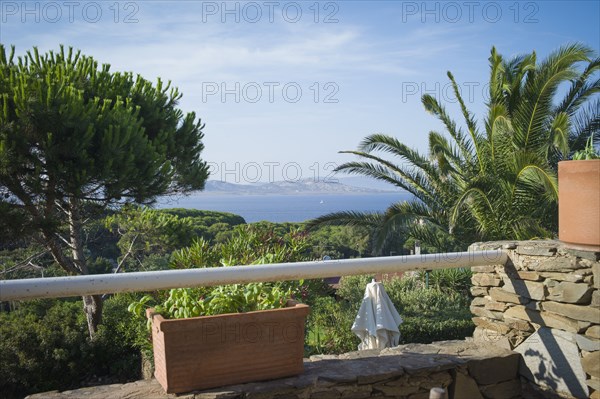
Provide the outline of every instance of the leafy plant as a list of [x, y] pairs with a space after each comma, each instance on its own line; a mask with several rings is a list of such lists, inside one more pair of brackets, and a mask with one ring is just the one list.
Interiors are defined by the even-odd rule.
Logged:
[[[529, 239], [533, 237], [551, 237], [557, 230], [557, 162], [581, 146], [583, 137], [600, 135], [600, 100], [597, 95], [600, 85], [597, 74], [600, 69], [600, 60], [593, 49], [578, 43], [559, 48], [539, 62], [535, 52], [506, 60], [493, 47], [490, 56], [489, 102], [486, 118], [479, 125], [466, 106], [454, 77], [449, 71], [448, 76], [464, 120], [464, 128], [455, 122], [442, 104], [428, 93], [421, 98], [426, 110], [436, 116], [445, 127], [446, 133], [429, 132], [429, 154], [422, 154], [410, 148], [395, 138], [384, 134], [373, 134], [365, 138], [355, 151], [342, 151], [360, 158], [341, 165], [335, 170], [369, 177], [392, 184], [411, 193], [416, 200], [393, 203], [384, 213], [338, 212], [318, 218], [312, 224], [340, 224], [369, 226], [375, 229], [379, 247], [399, 230], [440, 252], [458, 247], [465, 248], [474, 241], [506, 239]], [[568, 86], [568, 90], [560, 90], [563, 84]]]
[[179, 288], [169, 290], [167, 298], [161, 302], [157, 302], [155, 297], [147, 295], [129, 305], [128, 310], [140, 317], [144, 317], [143, 313], [146, 307], [151, 306], [159, 313], [167, 318], [174, 319], [195, 317], [229, 313], [237, 313], [280, 308], [285, 307], [288, 299], [292, 298], [293, 294], [291, 287], [285, 289], [282, 283], [251, 283], [246, 285], [238, 284], [219, 286], [211, 289], [207, 288]]
[[595, 148], [593, 141], [593, 135], [590, 135], [589, 139], [587, 140], [585, 148], [583, 150], [577, 151], [573, 154], [572, 159], [575, 160], [587, 160], [600, 159], [600, 151]]
[[[158, 292], [158, 297], [164, 296], [162, 300], [150, 295], [144, 297], [130, 305], [130, 311], [141, 316], [145, 307], [152, 306], [160, 313], [169, 318], [179, 318], [270, 309], [284, 307], [288, 299], [295, 297], [309, 301], [314, 293], [322, 290], [323, 284], [316, 281], [307, 281], [301, 280], [288, 282], [237, 284], [219, 286], [214, 288], [183, 288], [170, 290], [167, 295]], [[261, 225], [243, 225], [235, 228], [231, 237], [225, 242], [212, 245], [202, 238], [197, 240], [190, 246], [174, 252], [171, 259], [171, 267], [176, 268], [211, 267], [224, 267], [236, 265], [252, 265], [306, 260], [308, 245], [307, 235], [295, 227], [281, 235], [275, 234], [271, 226]]]

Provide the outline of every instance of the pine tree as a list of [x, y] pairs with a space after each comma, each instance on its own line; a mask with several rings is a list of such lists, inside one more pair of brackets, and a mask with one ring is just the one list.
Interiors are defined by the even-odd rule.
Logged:
[[[17, 58], [14, 47], [9, 52], [0, 44], [0, 229], [15, 235], [29, 234], [46, 247], [56, 262], [70, 275], [84, 275], [90, 273], [85, 255], [82, 229], [91, 212], [126, 203], [150, 204], [160, 195], [183, 193], [203, 189], [209, 168], [199, 156], [202, 150], [203, 126], [193, 113], [184, 114], [177, 106], [181, 93], [159, 79], [155, 85], [141, 77], [129, 73], [111, 72], [108, 64], [99, 65], [93, 58], [63, 47], [58, 51], [41, 55], [36, 48]], [[100, 296], [85, 296], [83, 300], [90, 336], [94, 335], [101, 320], [102, 302]]]

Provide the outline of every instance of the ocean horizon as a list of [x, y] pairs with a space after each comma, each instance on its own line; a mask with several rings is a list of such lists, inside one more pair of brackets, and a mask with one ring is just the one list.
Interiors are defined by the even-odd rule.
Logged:
[[353, 193], [349, 194], [327, 193], [293, 194], [242, 195], [228, 194], [198, 194], [190, 196], [175, 198], [164, 198], [155, 206], [160, 209], [171, 208], [181, 208], [227, 212], [242, 216], [249, 223], [261, 221], [265, 221], [281, 223], [286, 222], [303, 222], [330, 213], [344, 211], [377, 212], [383, 211], [393, 203], [411, 199], [412, 195], [406, 192], [387, 192], [385, 193]]

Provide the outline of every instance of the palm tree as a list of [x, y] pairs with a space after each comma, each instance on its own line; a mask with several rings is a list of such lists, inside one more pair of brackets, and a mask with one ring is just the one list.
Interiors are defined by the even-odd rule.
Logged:
[[[422, 104], [445, 125], [447, 136], [435, 131], [429, 133], [429, 155], [425, 156], [387, 135], [377, 134], [366, 137], [355, 151], [342, 151], [359, 156], [360, 160], [341, 164], [336, 171], [366, 176], [388, 182], [411, 193], [415, 200], [392, 204], [384, 213], [370, 214], [355, 212], [338, 212], [315, 219], [311, 224], [341, 224], [369, 225], [375, 227], [378, 244], [383, 244], [391, 232], [399, 230], [441, 251], [462, 248], [477, 240], [518, 239], [553, 236], [557, 225], [557, 190], [556, 163], [583, 146], [588, 136], [600, 139], [600, 103], [597, 94], [600, 90], [600, 80], [596, 77], [600, 67], [600, 61], [588, 47], [575, 44], [560, 48], [538, 64], [535, 52], [507, 61], [492, 48], [490, 60], [490, 98], [483, 130], [479, 128], [472, 114], [468, 112], [452, 73], [448, 75], [463, 116], [466, 130], [457, 126], [440, 103], [429, 94], [422, 97]], [[581, 72], [580, 63], [585, 65]]]

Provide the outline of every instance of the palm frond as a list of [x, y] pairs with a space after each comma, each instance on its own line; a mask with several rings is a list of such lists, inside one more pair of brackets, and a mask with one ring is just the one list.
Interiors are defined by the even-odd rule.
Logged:
[[445, 126], [448, 132], [455, 141], [464, 159], [472, 161], [473, 157], [472, 150], [472, 145], [462, 132], [460, 128], [457, 128], [456, 123], [450, 118], [445, 109], [434, 97], [428, 94], [422, 95], [422, 102], [426, 110], [436, 116]]

